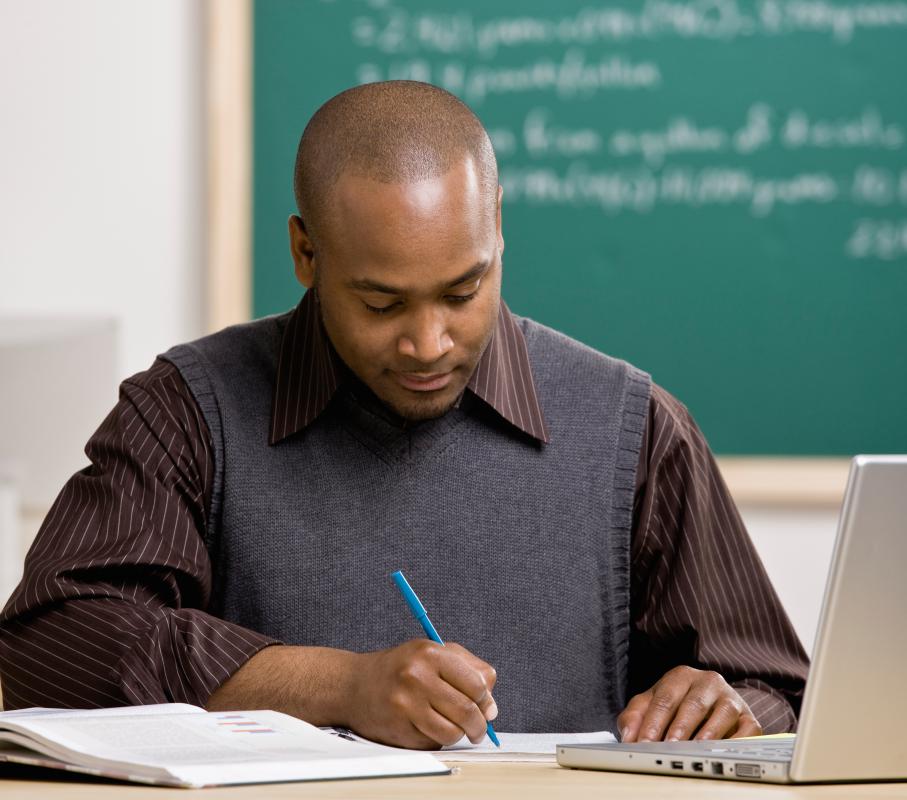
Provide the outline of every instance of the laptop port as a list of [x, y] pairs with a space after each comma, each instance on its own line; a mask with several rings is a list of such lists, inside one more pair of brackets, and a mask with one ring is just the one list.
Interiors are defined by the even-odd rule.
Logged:
[[690, 764], [694, 772], [703, 772], [703, 762], [697, 762], [695, 761]]
[[713, 775], [724, 775], [724, 767], [723, 763], [719, 762], [712, 762], [711, 766], [711, 770]]
[[761, 768], [759, 764], [747, 763], [737, 763], [735, 766], [736, 775], [739, 777], [748, 778], [761, 778]]
[[683, 770], [683, 762], [678, 760], [674, 760], [676, 761], [671, 761], [671, 768], [675, 770]]

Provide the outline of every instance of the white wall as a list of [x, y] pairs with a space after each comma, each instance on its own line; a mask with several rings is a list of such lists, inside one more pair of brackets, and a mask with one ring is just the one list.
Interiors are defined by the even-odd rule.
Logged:
[[[87, 462], [80, 448], [115, 402], [118, 380], [149, 366], [155, 355], [175, 343], [203, 333], [204, 181], [203, 7], [200, 0], [0, 0], [0, 318], [6, 318], [4, 347], [17, 338], [15, 332], [49, 327], [41, 320], [86, 317], [86, 324], [109, 331], [112, 340], [85, 352], [74, 339], [69, 345], [92, 363], [79, 374], [89, 384], [67, 394], [81, 406], [51, 418], [74, 427], [53, 446], [34, 436], [26, 453], [0, 452], [5, 481], [0, 559], [18, 561], [36, 531], [48, 502], [28, 475], [52, 476], [60, 487], [66, 476]], [[43, 359], [18, 387], [9, 372], [0, 377], [3, 392], [33, 390], [40, 381], [47, 402], [61, 392], [45, 377], [49, 361]], [[9, 518], [14, 496], [22, 500], [21, 554]], [[48, 403], [33, 400], [27, 412], [48, 421]], [[27, 418], [14, 421], [25, 429], [41, 421]], [[17, 493], [9, 475], [20, 477]]]
[[[55, 312], [95, 314], [117, 318], [121, 334], [117, 372], [121, 377], [147, 367], [157, 353], [175, 343], [202, 333], [203, 183], [202, 6], [195, 0], [78, 0], [0, 0], [0, 307], [0, 312]], [[110, 387], [111, 406], [115, 400], [115, 386]]]

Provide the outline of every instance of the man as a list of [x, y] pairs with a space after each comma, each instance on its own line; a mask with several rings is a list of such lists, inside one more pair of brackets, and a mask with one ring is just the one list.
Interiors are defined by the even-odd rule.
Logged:
[[[24, 580], [3, 611], [0, 657], [5, 704], [83, 706], [186, 701], [217, 708], [275, 707], [317, 724], [343, 724], [370, 738], [413, 748], [483, 737], [487, 719], [508, 731], [616, 729], [625, 740], [743, 735], [793, 728], [808, 662], [752, 548], [701, 435], [684, 408], [639, 371], [510, 312], [502, 302], [502, 196], [490, 140], [476, 117], [452, 95], [422, 83], [390, 82], [353, 88], [330, 100], [311, 118], [300, 143], [294, 182], [300, 214], [289, 219], [291, 253], [305, 296], [294, 312], [239, 326], [174, 349], [122, 385], [120, 402], [86, 447], [93, 465], [72, 478], [58, 498], [27, 558]], [[396, 568], [406, 572], [449, 644], [444, 648], [421, 638], [388, 577]], [[551, 272], [557, 271], [556, 232], [552, 232]]]

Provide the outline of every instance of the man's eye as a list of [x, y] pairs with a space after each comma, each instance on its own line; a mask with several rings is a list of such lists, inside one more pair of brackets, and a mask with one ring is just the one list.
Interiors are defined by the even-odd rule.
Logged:
[[477, 288], [476, 290], [468, 294], [464, 295], [448, 295], [447, 299], [453, 302], [466, 302], [473, 299], [478, 292]]
[[396, 302], [384, 307], [373, 306], [367, 303], [363, 303], [366, 309], [371, 312], [377, 314], [386, 314], [394, 309], [399, 306], [399, 302]]

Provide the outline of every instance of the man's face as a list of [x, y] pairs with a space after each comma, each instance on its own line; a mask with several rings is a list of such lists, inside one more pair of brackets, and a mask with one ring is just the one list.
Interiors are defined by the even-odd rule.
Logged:
[[[308, 277], [300, 264], [296, 242], [292, 243], [300, 281], [317, 286], [323, 322], [332, 344], [346, 365], [388, 406], [402, 417], [415, 420], [435, 418], [450, 409], [466, 386], [492, 334], [499, 311], [502, 249], [499, 189], [496, 211], [484, 196], [472, 159], [465, 159], [443, 176], [411, 184], [388, 184], [344, 174], [333, 190], [333, 209], [317, 253], [311, 259]], [[302, 235], [300, 226], [291, 220], [291, 237]]]

